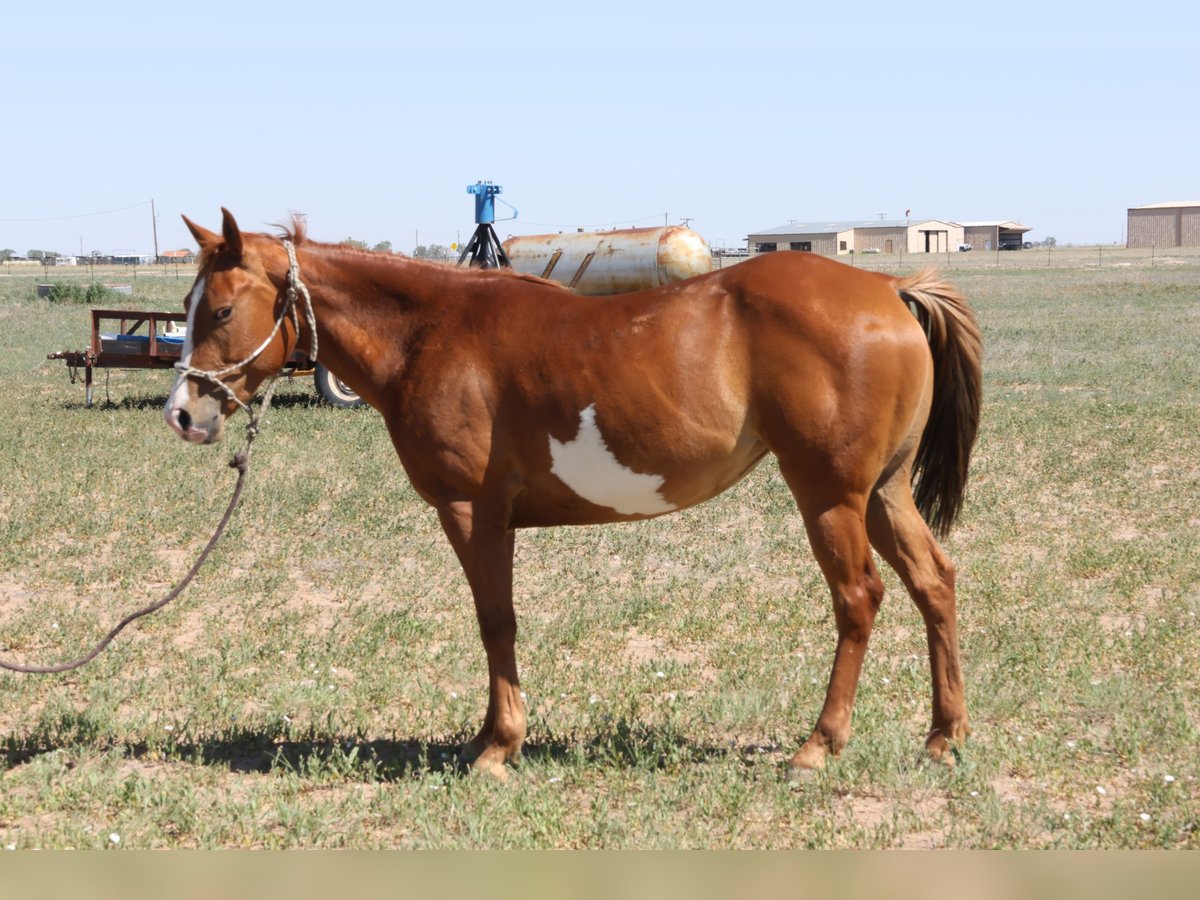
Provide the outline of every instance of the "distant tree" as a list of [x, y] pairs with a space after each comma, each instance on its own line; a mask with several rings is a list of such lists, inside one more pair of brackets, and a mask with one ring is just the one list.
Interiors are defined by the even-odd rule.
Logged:
[[360, 249], [368, 249], [368, 245], [366, 242], [347, 237], [340, 243], [344, 246]]
[[1056, 247], [1057, 243], [1056, 238], [1052, 237], [1047, 237], [1043, 242], [1045, 246], [1052, 248]]
[[373, 251], [385, 253], [390, 253], [392, 250], [392, 245], [390, 241], [385, 240], [376, 244], [372, 249]]
[[413, 257], [432, 259], [445, 259], [450, 257], [449, 248], [443, 245], [436, 244], [430, 245], [420, 245], [413, 249]]
[[42, 260], [46, 255], [44, 251], [31, 249], [32, 250], [27, 251], [27, 258], [31, 260]]
[[7, 261], [16, 255], [15, 251], [10, 248], [0, 249], [0, 261]]

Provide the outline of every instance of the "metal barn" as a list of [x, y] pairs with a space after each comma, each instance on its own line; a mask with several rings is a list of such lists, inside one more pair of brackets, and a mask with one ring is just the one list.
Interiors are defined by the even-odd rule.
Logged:
[[1158, 248], [1191, 247], [1200, 246], [1200, 201], [1174, 201], [1144, 205], [1128, 209], [1127, 232], [1127, 248]]
[[748, 249], [752, 254], [782, 250], [798, 250], [833, 256], [855, 253], [941, 253], [956, 250], [963, 241], [963, 226], [943, 220], [924, 219], [918, 221], [898, 220], [885, 221], [877, 220], [816, 223], [790, 223], [750, 234], [747, 238]]
[[1022, 249], [1024, 242], [1024, 236], [1032, 228], [1010, 220], [1003, 221], [988, 221], [963, 223], [965, 240], [975, 250]]

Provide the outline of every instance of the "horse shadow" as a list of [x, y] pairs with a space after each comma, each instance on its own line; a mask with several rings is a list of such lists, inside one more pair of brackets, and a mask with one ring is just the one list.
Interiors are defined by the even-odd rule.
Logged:
[[[460, 751], [466, 735], [378, 739], [282, 734], [276, 729], [234, 727], [205, 737], [122, 743], [84, 716], [70, 716], [52, 727], [21, 737], [8, 736], [0, 753], [5, 770], [17, 768], [45, 755], [78, 746], [118, 753], [132, 761], [171, 761], [226, 770], [232, 773], [268, 775], [281, 772], [316, 777], [334, 773], [347, 781], [394, 782], [429, 776], [464, 778], [472, 771]], [[706, 744], [682, 737], [671, 725], [654, 725], [621, 720], [599, 731], [588, 734], [537, 737], [525, 742], [521, 760], [536, 768], [548, 764], [596, 766], [621, 770], [661, 770], [737, 756], [747, 763], [765, 747]]]
[[[161, 410], [165, 405], [169, 395], [165, 393], [135, 393], [114, 400], [110, 398], [96, 399], [90, 409], [98, 411], [132, 411]], [[331, 409], [335, 408], [325, 403], [312, 391], [291, 390], [276, 394], [272, 399], [272, 409], [286, 409], [297, 408], [302, 409], [322, 407]], [[60, 403], [60, 408], [65, 411], [76, 411], [89, 409], [85, 402], [65, 400]], [[256, 395], [251, 404], [256, 410], [261, 405], [262, 395]], [[343, 412], [354, 412], [351, 410], [339, 410]]]

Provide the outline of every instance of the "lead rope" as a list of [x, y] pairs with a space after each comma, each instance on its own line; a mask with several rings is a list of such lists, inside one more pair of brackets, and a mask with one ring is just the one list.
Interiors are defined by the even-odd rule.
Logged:
[[229, 503], [216, 529], [190, 569], [165, 597], [126, 616], [115, 626], [86, 654], [73, 661], [49, 665], [24, 665], [0, 659], [0, 669], [21, 673], [40, 674], [60, 673], [81, 667], [96, 658], [131, 623], [162, 608], [178, 597], [194, 578], [222, 536], [240, 500], [248, 471], [251, 447], [259, 432], [259, 423], [268, 412], [279, 375], [272, 376], [257, 414], [237, 397], [220, 377], [251, 362], [264, 351], [278, 332], [284, 318], [291, 316], [298, 337], [299, 331], [295, 310], [297, 296], [304, 298], [304, 312], [311, 336], [310, 358], [316, 360], [317, 336], [310, 294], [300, 278], [294, 247], [290, 241], [284, 240], [289, 259], [285, 307], [268, 338], [245, 361], [218, 371], [204, 371], [180, 364], [175, 365], [181, 373], [211, 382], [222, 388], [251, 418], [246, 427], [246, 442], [228, 463], [229, 467], [237, 469], [239, 474]]

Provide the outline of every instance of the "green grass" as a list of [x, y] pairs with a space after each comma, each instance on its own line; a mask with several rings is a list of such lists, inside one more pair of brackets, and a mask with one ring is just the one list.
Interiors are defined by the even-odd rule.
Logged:
[[[928, 671], [922, 621], [890, 573], [855, 712], [855, 735], [842, 757], [797, 790], [788, 789], [781, 770], [813, 723], [822, 700], [835, 635], [826, 590], [777, 467], [768, 462], [724, 497], [697, 509], [639, 525], [522, 532], [517, 545], [518, 651], [531, 720], [526, 756], [507, 786], [460, 773], [453, 751], [478, 726], [486, 700], [485, 665], [467, 588], [433, 514], [409, 488], [377, 413], [318, 406], [307, 380], [282, 388], [256, 451], [249, 489], [228, 535], [196, 582], [173, 606], [135, 626], [91, 666], [62, 677], [0, 675], [0, 847], [125, 847], [1200, 847], [1200, 536], [1200, 262], [1050, 267], [1038, 256], [1023, 265], [956, 267], [953, 278], [974, 302], [986, 334], [986, 404], [965, 517], [945, 545], [959, 566], [963, 660], [975, 732], [954, 769], [926, 763], [920, 750], [929, 715]], [[45, 662], [78, 653], [124, 613], [163, 594], [208, 538], [232, 487], [231, 442], [211, 449], [183, 445], [160, 419], [169, 373], [98, 372], [95, 409], [46, 352], [82, 346], [89, 327], [86, 307], [35, 299], [35, 276], [0, 276], [0, 647], [4, 656]], [[138, 273], [132, 306], [178, 309], [190, 278]]]

